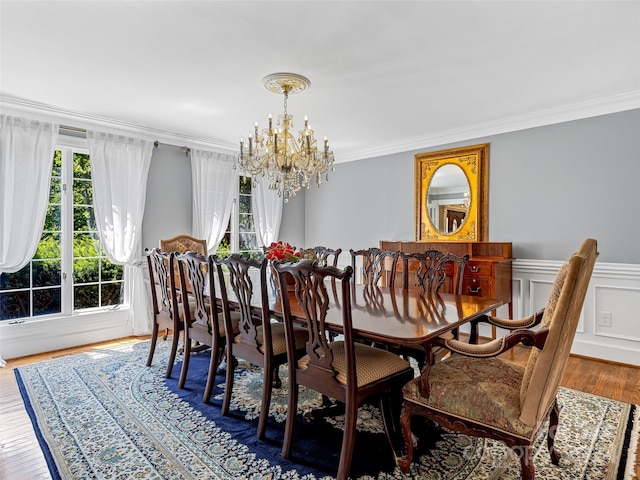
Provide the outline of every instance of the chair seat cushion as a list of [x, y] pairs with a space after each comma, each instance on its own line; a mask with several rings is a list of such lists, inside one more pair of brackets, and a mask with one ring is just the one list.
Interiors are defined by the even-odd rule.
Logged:
[[[270, 323], [272, 342], [272, 354], [275, 356], [286, 354], [285, 326], [283, 322]], [[306, 328], [295, 326], [293, 327], [296, 349], [304, 349], [308, 338], [308, 334]], [[256, 327], [256, 330], [258, 343], [260, 352], [264, 353], [263, 330], [262, 326]], [[238, 343], [241, 339], [241, 335], [237, 335], [234, 342]]]
[[[410, 367], [410, 363], [397, 355], [388, 351], [359, 343], [354, 343], [356, 360], [356, 372], [358, 387], [361, 387], [402, 371]], [[344, 341], [330, 342], [330, 346], [333, 353], [333, 360], [332, 367], [336, 370], [337, 374], [336, 378], [339, 383], [346, 385], [346, 370]], [[298, 368], [305, 368], [309, 360], [308, 354], [298, 361]]]
[[422, 397], [419, 390], [420, 378], [416, 378], [404, 386], [404, 401], [413, 402], [458, 418], [471, 420], [479, 424], [530, 440], [534, 433], [534, 427], [520, 422], [520, 401], [519, 397], [524, 368], [513, 363], [494, 358], [474, 358], [455, 354], [447, 359], [434, 365], [429, 371], [429, 398]]

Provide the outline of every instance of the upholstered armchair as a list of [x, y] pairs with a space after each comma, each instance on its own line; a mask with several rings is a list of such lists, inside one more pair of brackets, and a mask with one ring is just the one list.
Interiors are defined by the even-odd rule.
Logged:
[[[523, 480], [534, 479], [533, 444], [549, 417], [547, 441], [552, 463], [557, 465], [561, 455], [554, 449], [554, 438], [560, 416], [556, 396], [566, 366], [597, 255], [597, 241], [587, 238], [580, 248], [562, 267], [557, 275], [543, 314], [535, 314], [524, 321], [533, 324], [539, 319], [540, 323], [537, 329], [517, 329], [504, 337], [482, 344], [471, 344], [452, 339], [436, 339], [436, 343], [450, 350], [452, 355], [439, 363], [427, 366], [419, 377], [406, 384], [403, 390], [404, 401], [401, 416], [401, 423], [405, 446], [405, 456], [399, 459], [399, 465], [405, 473], [409, 472], [414, 450], [410, 419], [416, 415], [426, 417], [451, 430], [475, 436], [488, 437], [503, 441], [519, 456]], [[532, 347], [529, 359], [524, 367], [496, 357], [519, 343]]]

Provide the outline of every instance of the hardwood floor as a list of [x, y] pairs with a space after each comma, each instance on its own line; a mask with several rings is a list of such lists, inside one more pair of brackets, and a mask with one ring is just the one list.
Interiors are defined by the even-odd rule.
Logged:
[[[116, 344], [131, 343], [142, 341], [146, 337], [134, 337], [15, 359], [8, 360], [6, 367], [0, 369], [0, 480], [30, 480], [51, 478], [18, 389], [13, 368], [23, 365], [104, 348], [108, 348]], [[640, 368], [572, 356], [569, 361], [562, 385], [574, 389], [638, 405], [640, 404]], [[508, 353], [506, 358], [518, 363], [526, 363], [528, 348], [517, 346], [512, 359]], [[640, 479], [640, 448], [637, 449], [635, 475]]]

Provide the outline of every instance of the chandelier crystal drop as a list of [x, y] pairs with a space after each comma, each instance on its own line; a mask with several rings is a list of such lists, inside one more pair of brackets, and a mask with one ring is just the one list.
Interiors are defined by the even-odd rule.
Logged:
[[253, 184], [266, 178], [269, 183], [269, 189], [276, 190], [286, 203], [303, 187], [309, 188], [314, 180], [318, 186], [328, 178], [329, 169], [334, 172], [334, 156], [325, 137], [322, 147], [319, 149], [312, 129], [306, 116], [304, 120], [304, 127], [294, 136], [292, 116], [288, 114], [287, 105], [289, 95], [300, 92], [309, 87], [310, 81], [305, 77], [291, 73], [275, 73], [264, 77], [263, 82], [268, 91], [284, 95], [284, 113], [278, 117], [277, 125], [273, 124], [271, 113], [268, 118], [268, 128], [260, 130], [258, 122], [255, 123], [253, 134], [249, 134], [247, 144], [242, 137], [240, 143], [240, 153], [237, 160], [237, 166], [252, 178]]

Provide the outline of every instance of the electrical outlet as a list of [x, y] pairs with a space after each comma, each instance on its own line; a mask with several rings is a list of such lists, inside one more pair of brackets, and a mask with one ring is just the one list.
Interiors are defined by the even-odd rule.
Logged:
[[612, 325], [612, 316], [611, 312], [600, 311], [598, 315], [598, 326], [605, 327], [611, 327]]

